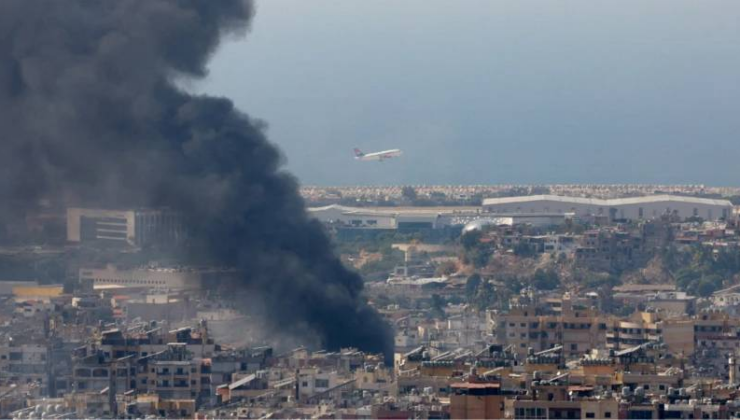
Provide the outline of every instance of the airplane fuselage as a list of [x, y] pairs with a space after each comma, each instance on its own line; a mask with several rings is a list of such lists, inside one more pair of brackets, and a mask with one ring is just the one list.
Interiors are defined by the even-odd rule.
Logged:
[[355, 159], [363, 161], [380, 161], [401, 156], [404, 153], [399, 149], [391, 149], [383, 151], [364, 154], [365, 153], [360, 153], [356, 154]]

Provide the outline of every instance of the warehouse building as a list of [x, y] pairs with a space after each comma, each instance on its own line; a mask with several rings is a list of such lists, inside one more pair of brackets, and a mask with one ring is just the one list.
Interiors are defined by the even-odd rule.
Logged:
[[130, 269], [119, 269], [111, 264], [105, 267], [93, 268], [80, 268], [79, 273], [79, 279], [80, 283], [92, 289], [110, 287], [134, 287], [177, 290], [199, 288], [203, 282], [201, 270], [190, 268], [172, 268], [146, 267]]
[[452, 218], [463, 214], [458, 211], [445, 208], [423, 208], [419, 207], [409, 208], [390, 207], [386, 209], [370, 208], [359, 208], [336, 205], [330, 205], [323, 207], [309, 208], [308, 211], [310, 216], [322, 222], [344, 228], [390, 230], [403, 229], [440, 229], [454, 224]]
[[672, 215], [683, 220], [694, 217], [706, 220], [728, 219], [732, 213], [733, 206], [730, 201], [726, 200], [668, 195], [660, 195], [613, 199], [603, 199], [546, 195], [528, 196], [495, 198], [485, 199], [483, 203], [483, 212], [498, 214], [544, 213], [573, 214], [579, 218], [583, 218], [596, 216], [607, 217], [612, 220], [628, 220], [651, 219], [667, 215]]

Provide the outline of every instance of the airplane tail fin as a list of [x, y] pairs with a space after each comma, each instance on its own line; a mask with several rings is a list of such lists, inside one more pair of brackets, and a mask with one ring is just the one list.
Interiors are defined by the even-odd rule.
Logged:
[[354, 152], [356, 157], [361, 157], [365, 155], [360, 149], [356, 148], [354, 148]]

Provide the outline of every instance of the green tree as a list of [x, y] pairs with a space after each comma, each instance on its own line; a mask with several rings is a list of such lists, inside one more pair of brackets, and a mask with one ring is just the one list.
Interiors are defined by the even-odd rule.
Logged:
[[530, 245], [530, 244], [523, 242], [519, 242], [513, 249], [514, 254], [521, 257], [530, 257], [536, 255], [536, 253]]
[[461, 237], [461, 244], [465, 250], [469, 250], [480, 247], [481, 243], [480, 241], [482, 237], [483, 233], [481, 230], [473, 230], [465, 233]]
[[463, 248], [462, 259], [465, 264], [470, 264], [477, 268], [481, 268], [486, 266], [490, 258], [491, 252], [487, 244], [480, 242], [483, 236], [483, 232], [479, 230], [474, 230], [463, 234], [460, 239], [461, 244]]
[[537, 269], [534, 274], [532, 280], [532, 286], [539, 290], [553, 290], [557, 289], [560, 285], [560, 280], [558, 275], [556, 271], [551, 269], [543, 270], [545, 269]]
[[487, 309], [493, 306], [496, 300], [496, 294], [494, 289], [493, 284], [487, 281], [482, 281], [479, 285], [477, 289], [476, 294], [473, 300], [473, 305], [477, 310], [482, 311]]
[[444, 312], [444, 307], [446, 306], [446, 302], [444, 300], [440, 295], [436, 294], [432, 294], [431, 298], [430, 307], [432, 315], [437, 318], [443, 318], [445, 313]]
[[437, 267], [435, 271], [435, 275], [441, 276], [445, 277], [454, 274], [457, 270], [457, 264], [452, 261], [446, 261], [441, 264]]
[[480, 285], [482, 280], [480, 274], [474, 273], [466, 279], [465, 293], [469, 300], [474, 297], [476, 292]]
[[723, 280], [721, 276], [713, 274], [702, 276], [702, 277], [694, 286], [692, 292], [697, 295], [703, 297], [707, 297], [716, 291], [722, 288]]
[[403, 198], [407, 200], [412, 202], [416, 200], [418, 196], [416, 191], [414, 187], [410, 186], [404, 186], [402, 189], [401, 194]]

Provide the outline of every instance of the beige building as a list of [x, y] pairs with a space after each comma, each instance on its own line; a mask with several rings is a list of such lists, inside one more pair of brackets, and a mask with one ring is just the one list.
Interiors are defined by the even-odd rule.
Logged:
[[662, 335], [662, 340], [671, 353], [678, 355], [682, 354], [686, 356], [693, 354], [695, 350], [694, 321], [690, 319], [676, 319], [674, 320], [668, 320], [661, 323]]
[[507, 314], [498, 314], [488, 311], [487, 318], [489, 327], [497, 343], [503, 345], [513, 345], [520, 356], [526, 356], [530, 347], [535, 352], [546, 350], [559, 345], [563, 345], [563, 354], [567, 357], [576, 357], [596, 348], [605, 348], [607, 340], [608, 318], [603, 316], [595, 309], [573, 301], [569, 299], [563, 299], [560, 303], [559, 313], [541, 314], [541, 309], [534, 304], [513, 306]]
[[694, 317], [694, 329], [695, 351], [699, 351], [703, 349], [714, 349], [724, 353], [735, 352], [740, 349], [740, 319], [731, 316], [724, 312], [718, 311], [704, 311]]
[[658, 322], [659, 321], [655, 313], [639, 312], [627, 320], [614, 320], [611, 324], [607, 336], [607, 347], [611, 349], [618, 350], [628, 349], [647, 342], [660, 340], [660, 335], [662, 331]]
[[186, 347], [185, 343], [173, 343], [169, 345], [173, 350], [174, 358], [155, 360], [147, 364], [147, 372], [139, 375], [140, 387], [148, 393], [156, 394], [165, 399], [190, 399], [207, 398], [211, 395], [210, 366], [205, 360], [185, 357]]
[[500, 384], [496, 383], [478, 383], [467, 382], [463, 383], [453, 383], [451, 386], [452, 392], [450, 396], [450, 415], [451, 419], [497, 419], [504, 418], [505, 398], [501, 393]]

